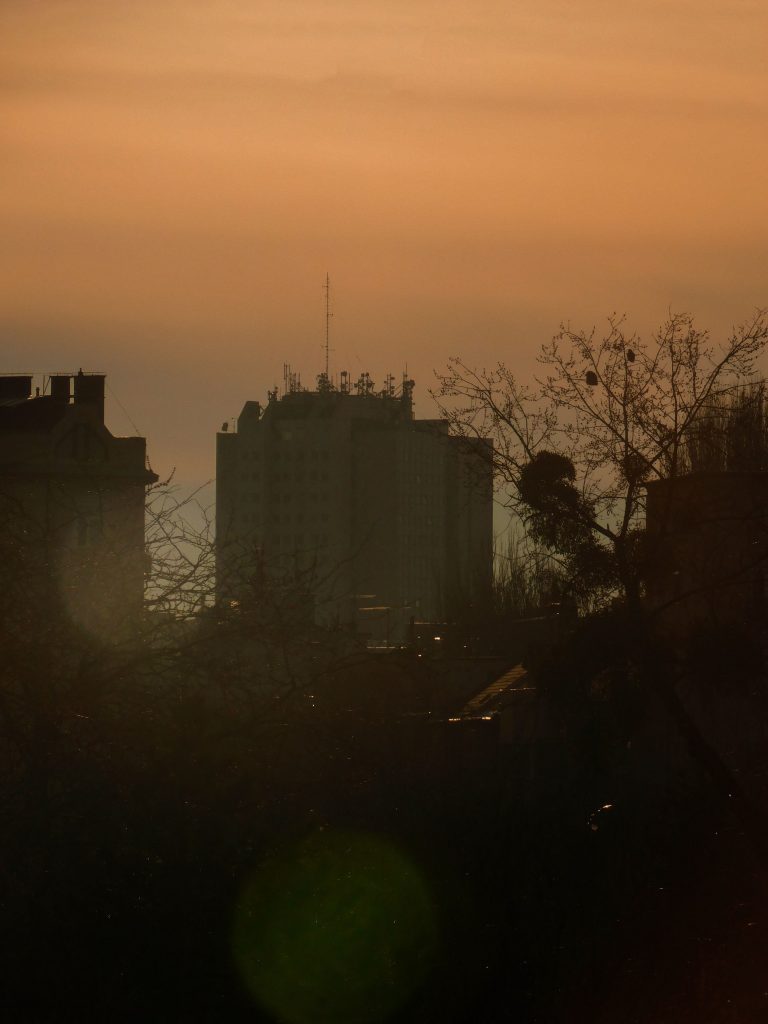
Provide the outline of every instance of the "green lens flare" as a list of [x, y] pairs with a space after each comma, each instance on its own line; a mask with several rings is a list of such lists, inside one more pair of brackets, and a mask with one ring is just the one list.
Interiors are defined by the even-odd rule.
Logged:
[[415, 990], [432, 963], [438, 942], [435, 916], [428, 889], [419, 871], [390, 841], [371, 835], [320, 831], [255, 875], [244, 887], [235, 912], [233, 935], [233, 955], [244, 983], [260, 1003], [285, 1024], [373, 1024], [387, 1019]]

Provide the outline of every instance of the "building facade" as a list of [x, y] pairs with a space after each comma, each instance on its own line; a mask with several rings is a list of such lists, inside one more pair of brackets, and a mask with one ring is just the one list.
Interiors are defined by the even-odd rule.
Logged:
[[442, 620], [463, 602], [474, 600], [491, 587], [493, 547], [492, 508], [493, 480], [489, 441], [466, 442], [449, 434], [447, 421], [414, 419], [412, 398], [413, 382], [406, 379], [396, 390], [391, 376], [382, 390], [376, 391], [365, 373], [354, 385], [344, 373], [337, 386], [322, 374], [314, 391], [302, 389], [289, 374], [285, 392], [271, 391], [267, 405], [246, 401], [234, 431], [221, 430], [217, 437], [217, 563], [219, 598], [225, 600], [238, 596], [255, 566], [277, 575], [311, 576], [316, 620], [350, 625], [380, 643], [402, 643], [411, 619]]
[[768, 607], [768, 472], [694, 472], [677, 478], [652, 481], [647, 484], [646, 523], [649, 569], [646, 587], [648, 606], [661, 613], [670, 626], [683, 630], [695, 624], [735, 624], [751, 629], [764, 629]]
[[145, 573], [144, 514], [146, 487], [158, 477], [147, 468], [144, 437], [114, 437], [104, 424], [104, 375], [79, 373], [44, 376], [42, 385], [32, 397], [32, 375], [0, 376], [0, 514], [4, 551], [0, 567], [5, 594], [13, 594], [18, 614], [37, 615], [43, 608], [71, 619], [73, 624], [109, 639], [123, 635], [127, 624], [141, 608]]

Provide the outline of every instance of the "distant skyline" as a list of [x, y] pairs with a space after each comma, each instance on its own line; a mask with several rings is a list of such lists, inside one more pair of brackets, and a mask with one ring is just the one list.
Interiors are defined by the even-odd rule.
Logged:
[[[377, 382], [409, 365], [419, 416], [429, 415], [432, 371], [456, 353], [484, 365], [502, 359], [526, 376], [534, 372], [536, 352], [564, 320], [588, 328], [618, 309], [642, 332], [661, 322], [668, 309], [689, 310], [716, 333], [768, 302], [768, 139], [767, 6], [763, 0], [651, 0], [628, 6], [600, 0], [390, 0], [386, 3], [351, 0], [4, 0], [0, 8], [0, 326], [4, 371], [92, 368], [108, 373], [108, 383], [148, 441], [153, 467], [163, 476], [175, 465], [180, 482], [203, 481], [214, 474], [214, 432], [250, 398], [263, 399], [289, 361], [308, 385], [323, 366], [325, 273], [330, 273], [333, 307], [331, 369], [368, 370]], [[114, 433], [131, 432], [130, 422], [108, 394], [107, 421]]]

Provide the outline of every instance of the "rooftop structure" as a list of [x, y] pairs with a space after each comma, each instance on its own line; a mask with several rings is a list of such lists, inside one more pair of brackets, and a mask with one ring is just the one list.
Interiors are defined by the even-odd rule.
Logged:
[[410, 618], [442, 620], [459, 601], [468, 601], [492, 583], [492, 472], [488, 441], [480, 439], [473, 443], [450, 436], [446, 421], [413, 417], [413, 382], [405, 374], [398, 387], [390, 374], [379, 390], [366, 372], [353, 382], [345, 371], [335, 380], [320, 373], [315, 390], [303, 389], [298, 376], [285, 367], [283, 392], [269, 391], [266, 407], [255, 401], [246, 402], [232, 432], [226, 423], [217, 436], [217, 565], [220, 600], [237, 598], [257, 565], [278, 573], [312, 575], [317, 618], [352, 626], [382, 644], [404, 642]]

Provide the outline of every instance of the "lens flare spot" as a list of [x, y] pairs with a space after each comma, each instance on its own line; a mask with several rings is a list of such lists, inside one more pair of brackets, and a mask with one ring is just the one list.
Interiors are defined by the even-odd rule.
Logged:
[[432, 900], [422, 874], [391, 841], [368, 834], [321, 831], [274, 859], [245, 884], [235, 911], [233, 930], [233, 953], [240, 975], [251, 994], [279, 1020], [289, 1024], [371, 1024], [388, 1019], [411, 996], [433, 963], [437, 945], [437, 930]]

